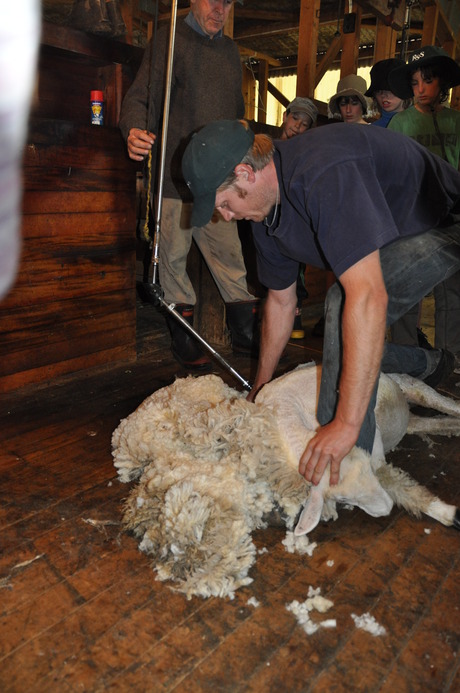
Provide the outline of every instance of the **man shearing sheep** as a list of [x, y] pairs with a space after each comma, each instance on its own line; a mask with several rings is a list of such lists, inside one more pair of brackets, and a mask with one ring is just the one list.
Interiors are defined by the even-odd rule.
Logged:
[[322, 376], [317, 413], [320, 427], [300, 458], [299, 473], [316, 485], [330, 464], [330, 483], [338, 483], [341, 461], [354, 445], [371, 452], [375, 433], [374, 409], [379, 370], [410, 373], [435, 387], [453, 368], [453, 356], [442, 350], [429, 351], [385, 343], [386, 328], [437, 285], [460, 268], [460, 175], [453, 167], [407, 137], [380, 129], [344, 124], [310, 130], [301, 137], [277, 142], [262, 134], [253, 135], [245, 121], [211, 122], [191, 138], [182, 161], [184, 177], [194, 197], [192, 220], [197, 227], [207, 223], [216, 207], [225, 220], [251, 219], [260, 281], [269, 288], [262, 323], [261, 349], [256, 377], [249, 399], [253, 400], [261, 387], [271, 379], [291, 332], [296, 304], [296, 283], [299, 261], [333, 271], [337, 279], [326, 297]]

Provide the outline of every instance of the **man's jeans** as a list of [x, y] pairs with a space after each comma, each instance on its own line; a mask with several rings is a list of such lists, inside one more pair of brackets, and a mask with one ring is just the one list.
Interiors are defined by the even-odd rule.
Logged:
[[[460, 220], [449, 226], [442, 226], [417, 236], [402, 238], [380, 250], [380, 259], [388, 297], [387, 326], [391, 325], [417, 303], [437, 285], [460, 269]], [[318, 405], [317, 418], [321, 425], [329, 423], [335, 416], [342, 357], [341, 334], [341, 321], [344, 293], [340, 283], [335, 283], [327, 293], [325, 308], [325, 328], [323, 350], [322, 375]], [[415, 347], [407, 347], [386, 343], [381, 365], [381, 372], [398, 372], [424, 377], [434, 369], [426, 359], [432, 357], [431, 353]], [[374, 412], [378, 385], [377, 381], [356, 445], [371, 453], [375, 434], [375, 417]]]

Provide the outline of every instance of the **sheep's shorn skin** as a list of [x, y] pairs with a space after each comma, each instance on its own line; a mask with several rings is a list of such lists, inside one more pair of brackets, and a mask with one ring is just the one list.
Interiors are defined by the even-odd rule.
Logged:
[[[122, 482], [137, 481], [126, 500], [123, 523], [140, 541], [140, 549], [153, 556], [158, 579], [174, 581], [176, 589], [189, 596], [232, 596], [236, 589], [251, 582], [248, 572], [256, 557], [256, 550], [251, 538], [252, 530], [266, 526], [264, 518], [275, 507], [280, 509], [288, 531], [296, 527], [294, 537], [311, 531], [321, 519], [337, 519], [336, 502], [342, 502], [357, 506], [374, 516], [387, 515], [395, 502], [414, 514], [425, 513], [447, 525], [459, 525], [455, 507], [444, 503], [402, 471], [385, 463], [385, 452], [394, 447], [411, 427], [417, 433], [417, 423], [410, 413], [407, 400], [417, 401], [416, 389], [420, 382], [403, 375], [398, 383], [393, 377], [381, 376], [376, 414], [378, 426], [372, 457], [356, 447], [342, 462], [339, 485], [331, 487], [326, 473], [318, 487], [313, 487], [298, 474], [299, 457], [318, 426], [315, 416], [320, 367], [309, 363], [265, 385], [254, 403], [249, 403], [241, 393], [231, 388], [215, 375], [183, 378], [154, 393], [117, 427], [112, 438], [114, 463]], [[460, 435], [460, 405], [421, 384], [425, 406], [431, 406], [430, 393], [437, 399], [437, 408], [448, 415], [441, 418], [424, 419], [423, 433]]]

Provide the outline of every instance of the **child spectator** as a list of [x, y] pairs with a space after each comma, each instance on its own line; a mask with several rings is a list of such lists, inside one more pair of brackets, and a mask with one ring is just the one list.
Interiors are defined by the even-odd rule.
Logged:
[[[389, 75], [389, 83], [393, 92], [403, 99], [414, 97], [414, 105], [394, 117], [388, 126], [389, 129], [408, 135], [447, 161], [458, 170], [460, 161], [460, 112], [446, 106], [449, 90], [460, 83], [460, 67], [443, 49], [436, 46], [425, 46], [411, 56], [408, 63], [394, 69]], [[457, 273], [434, 288], [433, 292], [435, 303], [435, 347], [445, 349], [455, 354], [457, 368], [460, 364], [460, 273]], [[393, 326], [392, 337], [394, 342], [414, 345], [418, 344], [417, 329], [419, 310], [416, 305], [413, 310], [405, 315]]]
[[402, 99], [393, 93], [390, 88], [388, 78], [389, 73], [397, 67], [405, 66], [404, 60], [396, 58], [392, 58], [379, 61], [371, 68], [370, 74], [371, 80], [371, 84], [365, 95], [373, 98], [380, 116], [377, 120], [374, 120], [371, 124], [377, 126], [386, 128], [392, 118], [395, 114], [404, 110], [412, 103], [412, 99]]
[[367, 85], [365, 79], [355, 74], [350, 74], [339, 81], [337, 87], [337, 92], [330, 99], [328, 105], [328, 117], [340, 119], [347, 123], [352, 123], [369, 124], [364, 118], [373, 115], [372, 100], [364, 95], [367, 89]]

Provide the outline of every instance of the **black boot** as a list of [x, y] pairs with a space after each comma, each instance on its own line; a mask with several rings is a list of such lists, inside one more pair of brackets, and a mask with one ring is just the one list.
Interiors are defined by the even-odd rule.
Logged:
[[[166, 314], [166, 320], [172, 336], [171, 347], [172, 352], [177, 361], [188, 370], [197, 371], [206, 371], [210, 370], [211, 362], [209, 358], [203, 353], [197, 341], [191, 333], [171, 314]], [[193, 306], [182, 304], [177, 304], [174, 309], [193, 327], [193, 316], [194, 310]]]
[[259, 300], [254, 301], [245, 301], [226, 303], [226, 314], [227, 324], [231, 334], [232, 349], [235, 354], [243, 354], [258, 357], [260, 343], [259, 340]]

